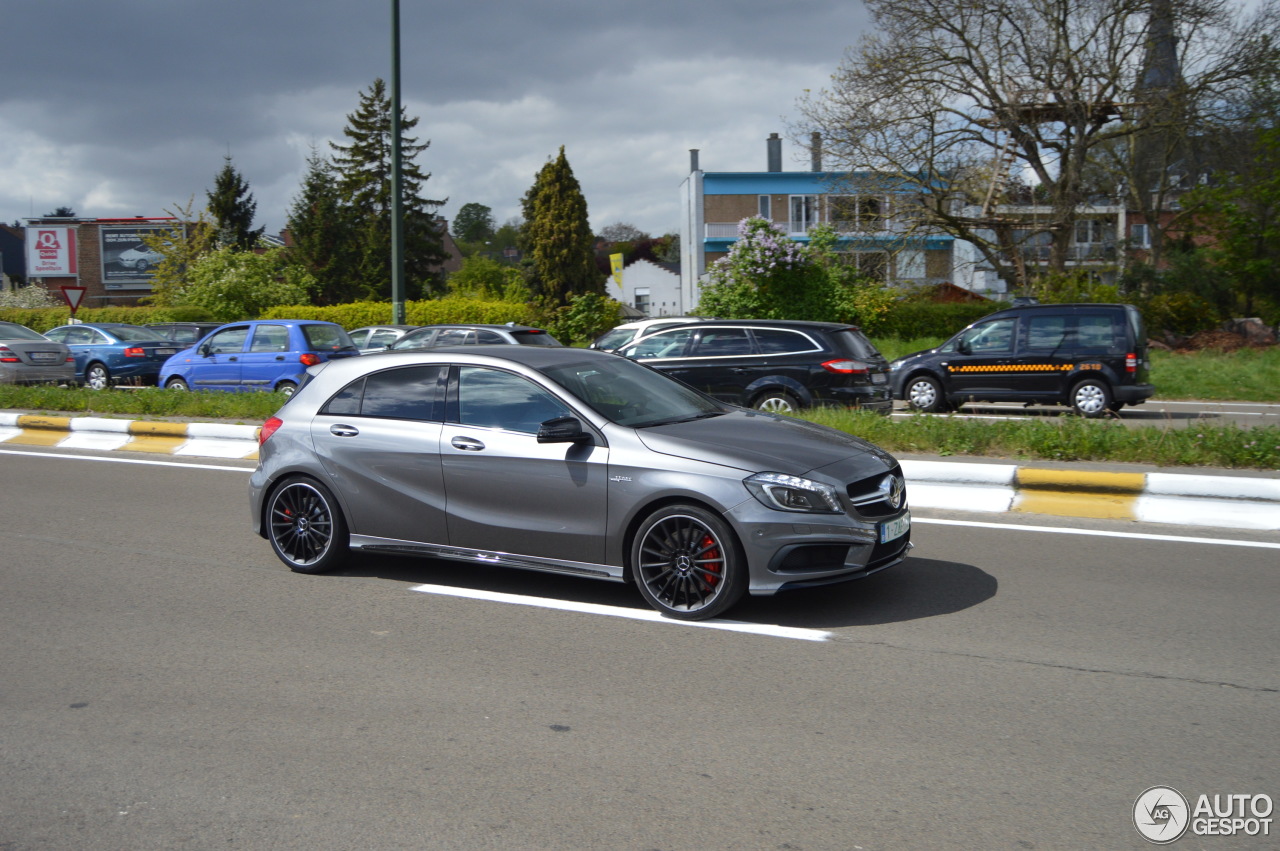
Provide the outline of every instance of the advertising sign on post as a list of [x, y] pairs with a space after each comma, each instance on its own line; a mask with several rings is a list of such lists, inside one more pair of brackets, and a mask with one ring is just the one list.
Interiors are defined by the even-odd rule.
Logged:
[[26, 241], [27, 247], [27, 274], [32, 277], [78, 277], [76, 242], [76, 229], [70, 227], [52, 226], [37, 226], [28, 228]]

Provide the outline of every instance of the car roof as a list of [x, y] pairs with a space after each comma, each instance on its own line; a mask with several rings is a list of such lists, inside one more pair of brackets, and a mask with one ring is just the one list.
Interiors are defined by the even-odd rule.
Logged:
[[515, 331], [521, 331], [528, 330], [539, 331], [543, 330], [532, 326], [513, 324], [457, 323], [441, 323], [419, 326], [415, 326], [415, 330], [420, 329], [481, 329]]
[[855, 324], [818, 321], [800, 320], [789, 320], [719, 319], [717, 320], [693, 320], [661, 329], [665, 332], [678, 328], [693, 326], [698, 327], [740, 327], [744, 326], [823, 331], [859, 330]]

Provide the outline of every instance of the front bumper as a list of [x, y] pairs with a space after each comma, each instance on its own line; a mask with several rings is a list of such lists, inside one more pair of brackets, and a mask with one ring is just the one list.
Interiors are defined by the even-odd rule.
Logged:
[[910, 515], [906, 508], [884, 518], [866, 519], [849, 515], [830, 515], [783, 512], [768, 508], [754, 499], [737, 506], [728, 513], [742, 543], [749, 567], [749, 593], [758, 596], [769, 596], [786, 589], [827, 585], [864, 577], [901, 562], [911, 548], [910, 530], [886, 542], [880, 543], [881, 526]]

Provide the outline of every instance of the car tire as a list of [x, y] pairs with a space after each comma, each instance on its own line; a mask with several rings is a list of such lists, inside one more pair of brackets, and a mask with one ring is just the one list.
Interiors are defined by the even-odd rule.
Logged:
[[282, 381], [275, 388], [276, 392], [282, 393], [287, 397], [291, 397], [298, 388], [297, 384], [291, 381]]
[[307, 477], [295, 476], [285, 479], [272, 493], [265, 508], [264, 527], [274, 552], [294, 572], [309, 574], [323, 573], [339, 567], [349, 555], [349, 534], [342, 512], [331, 492], [321, 484]]
[[682, 620], [700, 620], [714, 617], [726, 611], [739, 601], [747, 590], [748, 572], [744, 555], [732, 530], [722, 518], [710, 511], [694, 505], [676, 504], [660, 508], [647, 517], [637, 530], [631, 545], [631, 574], [642, 595], [653, 608], [669, 617]]
[[943, 389], [939, 381], [932, 376], [922, 375], [914, 377], [908, 381], [904, 395], [906, 401], [911, 409], [926, 413], [945, 413], [949, 408]]
[[178, 391], [190, 391], [190, 386], [183, 378], [175, 376], [169, 379], [164, 385], [166, 389]]
[[111, 375], [110, 371], [106, 365], [99, 362], [94, 362], [87, 365], [84, 375], [84, 384], [91, 389], [98, 390], [103, 390], [108, 389], [111, 385]]
[[782, 414], [793, 414], [801, 408], [798, 398], [784, 391], [779, 390], [775, 391], [767, 391], [754, 399], [752, 408], [766, 412]]
[[1068, 403], [1076, 414], [1088, 418], [1097, 418], [1106, 415], [1113, 403], [1109, 386], [1103, 381], [1095, 379], [1086, 379], [1075, 384], [1070, 393]]

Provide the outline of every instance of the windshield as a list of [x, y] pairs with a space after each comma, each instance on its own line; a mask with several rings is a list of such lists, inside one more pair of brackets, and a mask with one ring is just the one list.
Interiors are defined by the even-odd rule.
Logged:
[[44, 336], [24, 326], [12, 323], [0, 322], [0, 339], [16, 340], [48, 341]]
[[667, 423], [684, 421], [722, 414], [731, 410], [713, 399], [657, 371], [621, 357], [613, 358], [595, 358], [577, 363], [543, 370], [544, 374], [564, 388], [593, 410], [613, 422], [633, 428], [641, 428]]

